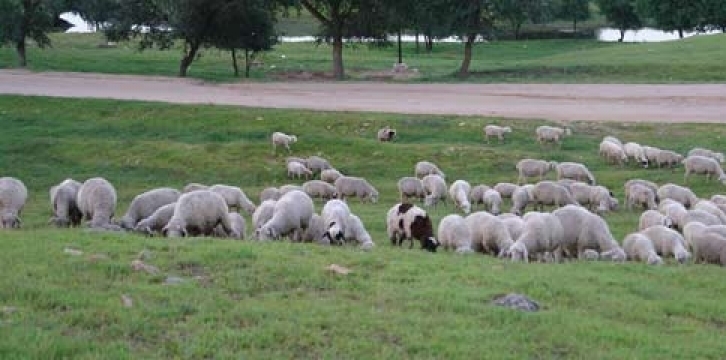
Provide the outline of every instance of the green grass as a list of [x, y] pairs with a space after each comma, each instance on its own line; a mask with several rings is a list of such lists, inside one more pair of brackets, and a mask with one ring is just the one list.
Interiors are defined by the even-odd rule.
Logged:
[[[626, 44], [598, 42], [594, 40], [555, 40], [499, 41], [476, 44], [471, 68], [473, 75], [463, 81], [453, 75], [459, 67], [463, 52], [460, 44], [436, 44], [432, 53], [417, 53], [414, 44], [405, 44], [404, 60], [410, 67], [418, 69], [419, 76], [410, 81], [516, 82], [609, 83], [617, 82], [632, 83], [716, 82], [726, 81], [726, 48], [723, 44], [726, 35], [711, 35], [670, 42]], [[177, 74], [181, 52], [179, 48], [167, 51], [150, 50], [139, 52], [135, 43], [120, 43], [116, 49], [98, 48], [103, 38], [97, 34], [53, 34], [53, 48], [42, 50], [33, 47], [29, 48], [29, 69], [36, 71], [70, 71], [173, 76]], [[272, 80], [298, 78], [302, 73], [314, 78], [326, 78], [331, 70], [331, 50], [330, 46], [307, 43], [282, 43], [270, 52], [262, 55], [263, 66], [253, 68], [251, 76], [256, 80]], [[372, 48], [365, 44], [352, 44], [345, 49], [344, 58], [348, 76], [352, 80], [381, 78], [381, 73], [390, 70], [397, 58], [395, 48]], [[233, 77], [229, 53], [213, 49], [204, 49], [189, 71], [189, 76], [207, 80], [228, 82], [241, 81]], [[16, 55], [10, 47], [0, 48], [0, 68], [10, 68], [16, 65]]]
[[[656, 268], [634, 263], [572, 262], [561, 264], [515, 264], [481, 255], [461, 256], [444, 252], [434, 254], [392, 247], [385, 235], [384, 220], [387, 209], [397, 201], [396, 179], [412, 174], [414, 162], [425, 158], [440, 164], [450, 180], [462, 178], [474, 184], [516, 180], [515, 162], [522, 157], [582, 161], [622, 200], [622, 182], [637, 176], [655, 181], [682, 183], [682, 170], [623, 168], [607, 165], [597, 157], [597, 145], [604, 134], [683, 152], [696, 144], [720, 150], [726, 127], [695, 124], [570, 123], [576, 134], [566, 140], [562, 149], [542, 149], [532, 141], [533, 129], [544, 121], [489, 119], [470, 117], [308, 112], [210, 106], [167, 105], [154, 103], [0, 96], [0, 174], [22, 178], [30, 192], [21, 230], [0, 232], [2, 275], [0, 285], [0, 359], [305, 358], [545, 358], [600, 359], [649, 358], [718, 359], [726, 353], [723, 269], [715, 266], [669, 264]], [[293, 146], [293, 156], [323, 155], [344, 173], [367, 177], [382, 193], [378, 205], [351, 202], [378, 245], [373, 251], [280, 242], [264, 243], [198, 238], [181, 239], [147, 238], [131, 234], [94, 233], [79, 229], [52, 229], [45, 223], [49, 217], [48, 188], [69, 176], [78, 180], [102, 175], [115, 185], [119, 195], [118, 217], [137, 193], [159, 186], [180, 187], [189, 182], [224, 183], [241, 186], [254, 201], [262, 187], [286, 184], [283, 153], [272, 155], [267, 137], [274, 130], [296, 133], [301, 141]], [[488, 305], [494, 295], [510, 292], [524, 293], [542, 303], [544, 311], [524, 314]], [[490, 122], [513, 126], [512, 138], [505, 144], [483, 145], [480, 128]], [[618, 240], [636, 228], [638, 212], [620, 211], [605, 217]], [[157, 276], [132, 271], [129, 264], [144, 249], [151, 255], [148, 261], [163, 272]], [[723, 185], [695, 177], [689, 184], [700, 197], [723, 192]], [[379, 145], [374, 132], [385, 123], [400, 130], [399, 141]], [[353, 269], [349, 276], [336, 276], [323, 269], [333, 262]], [[184, 278], [181, 285], [162, 285], [167, 274]], [[435, 224], [453, 208], [431, 210]], [[135, 300], [132, 308], [122, 307], [123, 293]], [[81, 257], [63, 253], [67, 247], [84, 251]]]

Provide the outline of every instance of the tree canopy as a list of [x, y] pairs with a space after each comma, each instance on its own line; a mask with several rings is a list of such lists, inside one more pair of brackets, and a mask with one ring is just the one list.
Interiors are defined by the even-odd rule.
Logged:
[[41, 48], [46, 47], [51, 45], [51, 41], [47, 34], [53, 27], [55, 17], [61, 5], [60, 1], [48, 0], [0, 0], [0, 45], [11, 43], [15, 48], [18, 55], [19, 66], [24, 68], [27, 64], [26, 45], [26, 39], [31, 39]]
[[636, 11], [636, 0], [598, 0], [600, 11], [606, 18], [609, 23], [620, 31], [619, 43], [623, 41], [626, 30], [633, 29], [637, 29], [641, 27], [642, 23], [639, 16]]

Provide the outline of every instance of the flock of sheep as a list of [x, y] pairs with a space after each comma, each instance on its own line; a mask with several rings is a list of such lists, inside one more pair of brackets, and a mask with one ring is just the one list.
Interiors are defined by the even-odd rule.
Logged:
[[[709, 199], [699, 199], [689, 188], [673, 184], [658, 185], [644, 179], [632, 179], [624, 184], [626, 208], [643, 208], [638, 230], [626, 236], [621, 244], [615, 240], [601, 214], [619, 208], [619, 202], [608, 188], [597, 184], [595, 177], [585, 164], [570, 162], [554, 162], [536, 159], [523, 159], [516, 164], [518, 183], [500, 183], [491, 187], [483, 184], [473, 186], [461, 178], [448, 185], [443, 171], [433, 162], [421, 161], [414, 166], [414, 176], [400, 178], [397, 183], [401, 201], [391, 207], [386, 216], [387, 235], [394, 245], [419, 242], [421, 248], [434, 252], [440, 247], [461, 253], [480, 252], [515, 261], [560, 261], [564, 258], [643, 261], [649, 264], [662, 264], [665, 256], [682, 263], [689, 260], [726, 265], [726, 195], [716, 195]], [[345, 200], [354, 197], [374, 203], [378, 201], [379, 193], [366, 179], [342, 174], [324, 158], [312, 156], [307, 158], [287, 157], [286, 164], [288, 178], [306, 178], [304, 184], [265, 188], [260, 194], [259, 205], [255, 205], [239, 187], [221, 184], [209, 186], [192, 182], [182, 189], [158, 188], [136, 195], [119, 221], [114, 221], [117, 199], [115, 187], [105, 179], [98, 177], [81, 182], [69, 178], [50, 188], [50, 202], [53, 214], [49, 222], [59, 227], [80, 226], [83, 220], [93, 229], [134, 231], [139, 233], [172, 237], [191, 236], [212, 236], [245, 239], [248, 230], [245, 218], [238, 212], [245, 211], [252, 218], [251, 237], [260, 241], [288, 238], [292, 241], [337, 245], [352, 241], [365, 250], [376, 246], [361, 219], [351, 211]], [[697, 147], [685, 157], [673, 151], [644, 146], [630, 142], [625, 144], [609, 135], [600, 144], [599, 153], [606, 161], [622, 165], [632, 160], [644, 167], [685, 165], [685, 178], [692, 174], [703, 174], [726, 183], [726, 178], [720, 164], [724, 162], [723, 154]], [[0, 223], [3, 228], [20, 228], [20, 216], [28, 195], [25, 185], [18, 179], [3, 176], [0, 180]], [[572, 133], [569, 129], [542, 125], [536, 129], [536, 138], [542, 144], [559, 144]], [[460, 213], [449, 214], [440, 219], [436, 233], [426, 209], [450, 202]], [[297, 136], [276, 132], [271, 137], [273, 148], [284, 147], [290, 152]], [[512, 128], [488, 125], [483, 130], [487, 142], [491, 136], [503, 141]], [[377, 133], [378, 141], [392, 141], [398, 132], [386, 126]], [[315, 214], [314, 199], [325, 201], [321, 213]], [[503, 210], [503, 199], [512, 199], [508, 213]], [[557, 180], [544, 179], [551, 172], [556, 173]], [[544, 212], [545, 205], [556, 207], [552, 212]], [[416, 206], [411, 199], [420, 201], [423, 207]], [[471, 212], [481, 205], [485, 210]], [[532, 178], [538, 182], [526, 184]]]

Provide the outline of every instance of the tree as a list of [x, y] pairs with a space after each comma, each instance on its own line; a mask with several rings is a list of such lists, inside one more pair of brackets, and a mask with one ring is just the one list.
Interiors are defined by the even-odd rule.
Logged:
[[515, 39], [519, 39], [519, 33], [523, 24], [527, 21], [535, 23], [539, 22], [548, 17], [549, 11], [549, 2], [546, 0], [494, 0], [494, 7], [498, 18], [506, 20], [510, 25], [514, 34]]
[[461, 65], [458, 71], [458, 76], [465, 77], [469, 75], [469, 70], [472, 58], [472, 52], [474, 43], [479, 35], [483, 34], [487, 31], [491, 30], [494, 22], [494, 4], [488, 0], [471, 0], [463, 2], [456, 0], [451, 0], [444, 3], [444, 8], [438, 9], [438, 11], [448, 11], [445, 13], [450, 14], [450, 25], [453, 32], [458, 34], [464, 41], [464, 54]]
[[715, 29], [720, 29], [724, 33], [726, 33], [726, 0], [702, 0], [704, 6], [703, 13], [705, 16], [700, 27], [706, 30]]
[[0, 0], [0, 46], [9, 43], [15, 46], [18, 57], [18, 63], [20, 67], [27, 67], [27, 61], [26, 42], [28, 38], [33, 40], [41, 49], [52, 45], [47, 33], [52, 30], [54, 22], [54, 15], [58, 13], [58, 7], [61, 3], [50, 0]]
[[630, 29], [637, 29], [642, 27], [642, 23], [636, 11], [636, 7], [635, 0], [598, 0], [600, 11], [606, 18], [609, 23], [613, 26], [619, 29], [620, 33], [619, 43], [623, 41], [626, 31]]
[[683, 38], [685, 31], [694, 29], [698, 25], [703, 13], [703, 9], [699, 1], [687, 0], [637, 0], [636, 5], [636, 9], [641, 16], [651, 18], [654, 22], [656, 26], [665, 31], [677, 31], [680, 38]]
[[577, 22], [589, 19], [591, 15], [589, 6], [590, 0], [559, 0], [557, 8], [557, 18], [565, 20], [572, 20], [573, 24], [573, 33], [577, 33]]

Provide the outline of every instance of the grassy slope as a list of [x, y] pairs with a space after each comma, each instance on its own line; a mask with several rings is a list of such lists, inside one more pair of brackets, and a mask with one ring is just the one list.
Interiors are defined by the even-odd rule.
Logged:
[[[190, 106], [132, 102], [75, 100], [4, 96], [0, 98], [0, 164], [1, 174], [22, 178], [32, 193], [24, 213], [24, 229], [0, 233], [2, 274], [0, 286], [0, 358], [243, 358], [480, 358], [617, 358], [721, 358], [726, 351], [723, 269], [713, 266], [672, 264], [657, 268], [628, 263], [513, 264], [481, 255], [461, 256], [392, 248], [385, 238], [384, 219], [387, 209], [396, 201], [395, 180], [410, 174], [417, 159], [435, 160], [452, 179], [463, 178], [474, 184], [516, 180], [514, 164], [522, 156], [586, 162], [598, 178], [622, 199], [621, 183], [633, 177], [682, 183], [681, 170], [617, 168], [604, 164], [596, 155], [597, 143], [604, 134], [684, 152], [695, 144], [719, 149], [726, 128], [709, 125], [652, 125], [573, 123], [576, 135], [568, 138], [562, 150], [541, 150], [532, 140], [533, 128], [543, 122], [460, 117], [282, 111], [212, 106]], [[272, 155], [266, 138], [274, 129], [296, 133], [301, 141], [293, 146], [295, 156], [323, 155], [344, 172], [367, 177], [382, 193], [378, 205], [351, 203], [353, 210], [360, 215], [378, 245], [373, 252], [283, 243], [264, 244], [204, 239], [171, 240], [124, 234], [89, 233], [79, 229], [57, 230], [48, 228], [48, 187], [69, 176], [80, 180], [102, 175], [114, 183], [119, 194], [118, 214], [122, 214], [135, 194], [157, 186], [180, 186], [191, 181], [240, 185], [253, 200], [264, 186], [286, 184], [283, 167], [285, 154]], [[546, 310], [535, 314], [522, 314], [487, 305], [495, 293], [522, 292], [540, 301]], [[515, 128], [510, 142], [500, 145], [482, 145], [479, 128], [487, 122], [505, 123]], [[618, 239], [636, 228], [637, 213], [621, 211], [606, 218]], [[128, 263], [144, 248], [152, 255], [148, 262], [162, 269], [161, 276], [132, 272]], [[398, 128], [402, 138], [393, 144], [378, 144], [374, 139], [375, 130], [386, 123]], [[690, 185], [701, 197], [724, 191], [721, 185], [694, 179]], [[322, 269], [332, 262], [349, 267], [355, 272], [345, 277], [330, 275]], [[185, 278], [183, 285], [161, 285], [167, 274]], [[127, 293], [134, 301], [133, 308], [124, 308], [119, 297]], [[67, 246], [85, 251], [76, 258], [63, 252]], [[452, 209], [432, 210], [435, 223]], [[90, 254], [105, 254], [108, 259], [92, 260]]]
[[[467, 80], [474, 82], [624, 82], [628, 83], [669, 82], [722, 82], [726, 80], [726, 66], [722, 60], [726, 55], [726, 49], [723, 45], [726, 35], [710, 35], [672, 42], [632, 44], [603, 43], [592, 40], [499, 41], [485, 44], [477, 44], [472, 65], [473, 75]], [[180, 54], [180, 50], [137, 52], [135, 44], [121, 43], [117, 49], [101, 49], [96, 46], [103, 40], [97, 34], [57, 34], [52, 36], [54, 47], [47, 50], [29, 49], [30, 69], [41, 71], [51, 70], [176, 76]], [[276, 79], [285, 74], [304, 72], [316, 73], [329, 72], [331, 52], [327, 45], [318, 46], [308, 43], [285, 43], [277, 46], [275, 50], [263, 55], [264, 66], [253, 69], [253, 77], [257, 79]], [[420, 81], [460, 81], [452, 77], [460, 64], [462, 53], [461, 44], [437, 44], [431, 54], [417, 54], [413, 44], [405, 44], [404, 61], [421, 72]], [[361, 43], [347, 47], [344, 57], [349, 76], [353, 79], [368, 78], [371, 72], [388, 71], [396, 60], [396, 48], [374, 49]], [[190, 76], [217, 81], [237, 81], [232, 75], [229, 53], [207, 48], [190, 69]], [[6, 47], [0, 49], [0, 68], [13, 67], [16, 61], [13, 51]]]

